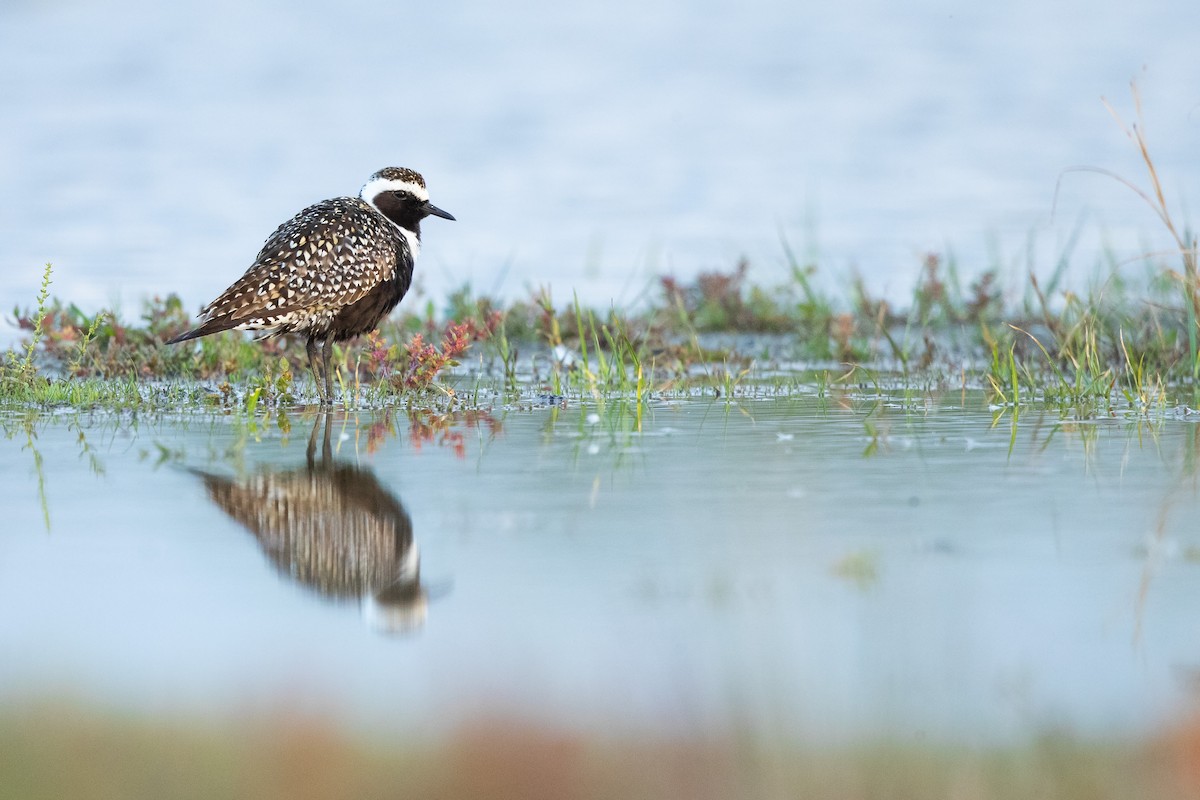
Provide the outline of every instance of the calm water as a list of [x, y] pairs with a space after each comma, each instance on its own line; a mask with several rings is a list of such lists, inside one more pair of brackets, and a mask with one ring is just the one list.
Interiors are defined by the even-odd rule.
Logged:
[[418, 280], [437, 301], [462, 282], [513, 297], [540, 285], [600, 305], [633, 302], [656, 273], [728, 268], [745, 253], [764, 284], [785, 278], [779, 233], [819, 259], [832, 286], [859, 268], [878, 292], [904, 296], [925, 252], [953, 246], [968, 274], [996, 264], [1012, 275], [1052, 270], [1077, 222], [1083, 234], [1071, 262], [1090, 276], [1107, 241], [1120, 261], [1169, 246], [1158, 223], [1133, 195], [1110, 180], [1081, 174], [1069, 178], [1052, 219], [1053, 186], [1064, 168], [1080, 164], [1106, 167], [1141, 181], [1138, 156], [1100, 103], [1102, 94], [1133, 118], [1127, 84], [1136, 76], [1143, 87], [1150, 140], [1173, 205], [1194, 212], [1200, 108], [1195, 53], [1200, 5], [1164, 0], [1129, 3], [1021, 0], [982, 8], [935, 2], [615, 2], [548, 7], [543, 3], [429, 3], [292, 1], [185, 0], [152, 8], [134, 1], [11, 0], [0, 5], [0, 305], [31, 304], [44, 261], [59, 268], [55, 292], [88, 308], [117, 302], [133, 317], [144, 297], [176, 290], [196, 309], [239, 275], [273, 228], [309, 202], [355, 191], [374, 169], [393, 163], [425, 171], [435, 200], [460, 222], [430, 222]]
[[[0, 702], [63, 695], [104, 706], [160, 712], [296, 708], [316, 710], [354, 727], [421, 732], [443, 730], [491, 710], [590, 730], [703, 732], [736, 728], [829, 741], [885, 734], [992, 741], [1059, 726], [1087, 734], [1135, 734], [1194, 707], [1200, 664], [1197, 426], [1194, 415], [1149, 424], [1114, 420], [1074, 422], [1029, 413], [994, 425], [981, 397], [955, 395], [907, 404], [862, 399], [661, 403], [646, 413], [640, 433], [621, 409], [570, 406], [442, 418], [364, 413], [330, 418], [330, 453], [322, 454], [323, 429], [314, 414], [290, 414], [291, 433], [230, 418], [151, 421], [5, 417], [0, 450], [0, 608]], [[317, 434], [310, 467], [306, 451], [315, 421]]]

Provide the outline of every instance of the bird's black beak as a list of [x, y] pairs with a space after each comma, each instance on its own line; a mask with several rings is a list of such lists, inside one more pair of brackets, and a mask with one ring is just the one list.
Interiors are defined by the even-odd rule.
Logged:
[[424, 204], [423, 209], [426, 215], [430, 215], [440, 217], [448, 220], [455, 221], [455, 217], [449, 213], [437, 207], [426, 201]]

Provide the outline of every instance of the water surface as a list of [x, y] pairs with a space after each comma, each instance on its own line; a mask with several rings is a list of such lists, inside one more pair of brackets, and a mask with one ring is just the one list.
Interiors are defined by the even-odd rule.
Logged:
[[334, 414], [325, 455], [324, 422], [313, 413], [287, 413], [288, 434], [264, 418], [125, 419], [5, 415], [0, 480], [5, 516], [0, 553], [0, 701], [63, 695], [119, 710], [222, 713], [250, 708], [315, 710], [354, 728], [423, 732], [445, 730], [492, 711], [585, 730], [689, 732], [744, 730], [828, 741], [887, 735], [992, 742], [1060, 726], [1087, 735], [1136, 735], [1193, 707], [1198, 671], [1196, 417], [1078, 422], [1030, 412], [995, 423], [981, 396], [952, 396], [660, 402], [637, 418], [619, 405], [538, 407], [467, 415]]

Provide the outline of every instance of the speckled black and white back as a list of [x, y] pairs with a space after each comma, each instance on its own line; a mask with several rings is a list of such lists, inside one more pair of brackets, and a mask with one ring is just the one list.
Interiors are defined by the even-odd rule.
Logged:
[[410, 169], [391, 167], [375, 172], [363, 187], [360, 197], [337, 197], [308, 207], [274, 231], [244, 275], [201, 311], [202, 324], [171, 341], [180, 341], [228, 329], [264, 330], [274, 334], [304, 332], [311, 338], [342, 340], [371, 331], [399, 301], [411, 285], [414, 262], [420, 247], [420, 220], [431, 213], [453, 218], [430, 205], [423, 177]]

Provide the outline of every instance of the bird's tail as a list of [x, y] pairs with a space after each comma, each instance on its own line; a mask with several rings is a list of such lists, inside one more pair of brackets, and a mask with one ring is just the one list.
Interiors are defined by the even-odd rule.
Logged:
[[179, 335], [165, 341], [164, 344], [174, 344], [203, 336], [208, 333], [201, 328], [189, 330]]
[[238, 323], [227, 318], [208, 319], [197, 327], [186, 331], [164, 342], [164, 344], [174, 344], [237, 327]]

